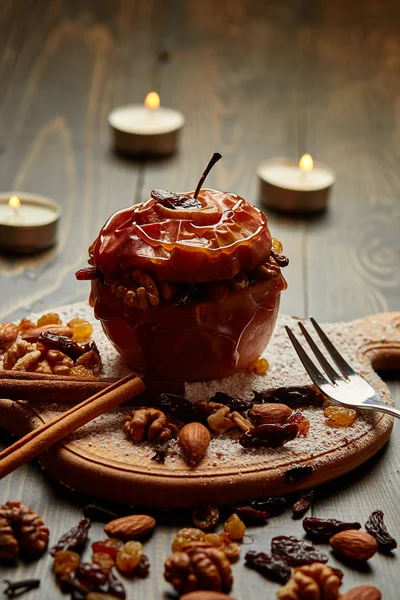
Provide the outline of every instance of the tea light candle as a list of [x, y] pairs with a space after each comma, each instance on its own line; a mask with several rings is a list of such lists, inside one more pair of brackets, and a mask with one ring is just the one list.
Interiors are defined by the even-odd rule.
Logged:
[[39, 195], [34, 195], [23, 192], [16, 194], [12, 192], [0, 193], [0, 250], [15, 253], [32, 253], [53, 246], [56, 241], [57, 227], [61, 212], [61, 208], [52, 200]]
[[109, 115], [109, 121], [113, 134], [115, 148], [122, 152], [134, 155], [163, 155], [172, 153], [177, 149], [179, 133], [185, 122], [184, 116], [178, 111], [160, 106], [160, 98], [156, 92], [151, 92], [146, 97], [144, 105], [127, 105], [116, 108]]
[[257, 171], [260, 182], [260, 193], [262, 202], [268, 207], [279, 211], [290, 212], [312, 212], [324, 210], [327, 206], [330, 192], [335, 181], [335, 175], [333, 170], [323, 163], [315, 162], [309, 154], [304, 154], [299, 163], [291, 159], [270, 159], [259, 164]]

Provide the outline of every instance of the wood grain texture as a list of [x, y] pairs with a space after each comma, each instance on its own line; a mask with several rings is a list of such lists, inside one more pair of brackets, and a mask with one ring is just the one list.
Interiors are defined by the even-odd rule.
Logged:
[[[87, 298], [87, 289], [74, 281], [73, 271], [86, 260], [86, 248], [109, 214], [131, 201], [145, 199], [151, 187], [193, 189], [212, 151], [220, 150], [225, 156], [209, 179], [209, 185], [230, 189], [256, 202], [258, 194], [254, 168], [260, 159], [281, 154], [295, 156], [307, 150], [333, 167], [338, 175], [330, 210], [323, 218], [307, 221], [269, 215], [273, 233], [283, 241], [292, 263], [287, 272], [289, 287], [283, 299], [283, 312], [305, 316], [310, 313], [321, 320], [349, 320], [382, 310], [399, 310], [399, 192], [400, 4], [386, 0], [324, 2], [320, 0], [145, 0], [3, 0], [0, 4], [0, 113], [0, 173], [2, 189], [19, 188], [52, 196], [64, 207], [63, 232], [59, 246], [45, 255], [18, 260], [0, 257], [0, 317], [18, 318], [27, 312]], [[187, 117], [180, 154], [152, 164], [125, 161], [111, 154], [106, 118], [110, 109], [124, 102], [139, 101], [154, 85], [159, 89], [163, 103], [181, 108]], [[397, 520], [400, 443], [398, 422], [389, 445], [354, 473], [318, 490], [314, 515], [365, 520], [373, 508], [384, 509], [389, 529], [400, 538], [400, 527]], [[9, 476], [0, 486], [1, 501], [18, 498], [35, 507], [51, 528], [52, 541], [78, 520], [87, 498], [58, 487], [34, 463]], [[152, 600], [167, 597], [161, 568], [177, 526], [190, 523], [187, 513], [176, 516], [160, 515], [162, 525], [146, 546], [152, 565], [151, 579], [128, 583], [129, 598]], [[345, 588], [368, 582], [379, 586], [387, 600], [397, 597], [398, 560], [375, 556], [366, 574], [345, 566]], [[51, 561], [47, 557], [36, 563], [0, 571], [0, 579], [40, 575], [44, 581], [40, 593], [33, 591], [24, 597], [51, 600], [60, 597], [50, 574]], [[234, 597], [252, 600], [274, 596], [276, 587], [243, 567], [242, 562], [234, 566]], [[272, 519], [266, 528], [251, 528], [252, 549], [268, 551], [271, 537], [284, 532], [301, 535], [301, 525], [286, 515]], [[103, 528], [95, 523], [91, 539], [101, 538]], [[395, 379], [390, 388], [399, 403], [400, 389]], [[1, 446], [11, 443], [11, 436], [1, 432]]]

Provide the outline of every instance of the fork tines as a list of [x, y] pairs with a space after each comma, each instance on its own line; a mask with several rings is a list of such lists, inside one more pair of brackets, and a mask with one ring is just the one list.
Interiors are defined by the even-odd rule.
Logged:
[[335, 385], [337, 381], [345, 379], [348, 380], [351, 375], [355, 375], [354, 371], [341, 355], [315, 320], [311, 317], [310, 319], [320, 339], [342, 375], [338, 374], [325, 357], [301, 321], [298, 323], [302, 333], [309, 345], [314, 355], [325, 373], [320, 371], [304, 349], [291, 329], [287, 325], [285, 328], [297, 354], [310, 377], [318, 387], [331, 383]]

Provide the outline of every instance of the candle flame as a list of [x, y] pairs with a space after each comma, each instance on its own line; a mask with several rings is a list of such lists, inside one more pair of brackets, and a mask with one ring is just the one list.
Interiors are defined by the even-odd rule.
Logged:
[[146, 108], [152, 110], [156, 110], [159, 108], [160, 104], [160, 99], [159, 95], [155, 92], [150, 92], [146, 97], [144, 103]]
[[314, 166], [314, 163], [312, 158], [310, 154], [304, 154], [301, 158], [299, 162], [299, 168], [303, 171], [307, 172], [312, 170]]
[[8, 205], [14, 210], [18, 210], [18, 209], [20, 206], [20, 200], [17, 196], [13, 195], [15, 196], [11, 196], [8, 202]]

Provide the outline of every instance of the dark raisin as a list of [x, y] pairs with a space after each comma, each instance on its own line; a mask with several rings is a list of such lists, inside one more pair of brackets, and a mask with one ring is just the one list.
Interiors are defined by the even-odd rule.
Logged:
[[71, 550], [79, 552], [82, 550], [87, 539], [89, 530], [91, 525], [90, 519], [84, 517], [77, 525], [72, 528], [62, 536], [55, 546], [51, 547], [50, 553], [53, 557], [58, 550]]
[[90, 266], [81, 269], [76, 272], [75, 276], [77, 280], [94, 280], [96, 279], [103, 280], [103, 276], [101, 272], [95, 267], [94, 266]]
[[303, 520], [303, 527], [306, 532], [308, 537], [314, 541], [319, 542], [328, 542], [331, 537], [337, 533], [347, 530], [358, 530], [361, 528], [361, 524], [357, 522], [346, 522], [334, 519], [322, 519], [314, 517], [310, 517]]
[[99, 354], [98, 349], [93, 339], [86, 344], [79, 344], [73, 341], [69, 338], [65, 336], [60, 336], [53, 333], [49, 330], [41, 333], [38, 339], [38, 342], [48, 349], [54, 349], [59, 350], [75, 361], [78, 358], [89, 351], [93, 351]]
[[260, 511], [267, 511], [270, 517], [277, 516], [281, 514], [286, 510], [287, 506], [287, 499], [284, 497], [272, 497], [261, 500], [255, 500], [250, 502], [250, 506]]
[[157, 189], [151, 191], [151, 197], [164, 206], [164, 207], [175, 210], [180, 209], [199, 209], [203, 207], [202, 203], [194, 197]]
[[310, 465], [304, 465], [300, 466], [294, 467], [285, 471], [285, 477], [288, 482], [293, 483], [298, 483], [304, 480], [310, 476], [314, 472], [315, 468]]
[[277, 424], [264, 424], [249, 430], [242, 435], [239, 439], [239, 443], [245, 448], [252, 447], [276, 447], [281, 446], [289, 441], [293, 440], [298, 435], [298, 428], [296, 424], [285, 424], [281, 425]]
[[293, 505], [292, 508], [293, 517], [297, 519], [302, 517], [312, 505], [313, 501], [313, 491], [311, 490], [307, 492], [302, 494]]
[[83, 510], [84, 516], [92, 521], [107, 523], [112, 520], [119, 518], [117, 514], [109, 510], [97, 505], [93, 504], [88, 504]]
[[313, 386], [294, 386], [292, 387], [283, 387], [275, 389], [271, 389], [261, 392], [254, 392], [254, 396], [253, 401], [257, 403], [282, 403], [292, 407], [294, 406], [303, 405], [322, 406], [325, 397]]
[[175, 418], [180, 421], [187, 423], [199, 421], [201, 417], [198, 409], [191, 400], [183, 396], [165, 393], [160, 395], [160, 406], [164, 411], [169, 413]]
[[248, 505], [241, 506], [234, 506], [233, 511], [246, 523], [252, 522], [265, 523], [270, 516], [267, 511], [259, 510]]
[[263, 552], [250, 551], [245, 556], [246, 566], [255, 570], [274, 582], [285, 584], [289, 579], [291, 575], [291, 570], [287, 563], [279, 557], [275, 555], [268, 555]]
[[148, 557], [146, 555], [142, 554], [139, 562], [135, 569], [135, 575], [140, 576], [138, 577], [144, 578], [148, 576], [150, 569], [150, 565]]
[[98, 591], [114, 596], [120, 600], [125, 600], [126, 596], [126, 592], [124, 587], [120, 580], [110, 572], [107, 583]]
[[234, 411], [245, 411], [251, 409], [253, 405], [253, 400], [247, 400], [230, 396], [223, 392], [217, 392], [213, 397], [209, 399], [210, 402], [214, 402], [226, 405]]
[[288, 258], [282, 254], [278, 253], [271, 249], [271, 254], [273, 258], [274, 258], [276, 262], [281, 268], [286, 267], [289, 263], [289, 258]]
[[160, 464], [164, 464], [165, 463], [166, 455], [166, 451], [162, 450], [156, 450], [154, 455], [151, 458], [151, 460]]
[[376, 540], [378, 544], [378, 549], [383, 553], [388, 553], [397, 548], [397, 542], [388, 532], [386, 527], [384, 523], [384, 513], [380, 510], [374, 510], [371, 514], [366, 523], [365, 526], [366, 531], [372, 535]]
[[287, 562], [288, 565], [293, 566], [299, 566], [316, 562], [326, 563], [328, 560], [328, 556], [315, 547], [312, 543], [306, 540], [302, 540], [298, 539], [293, 536], [282, 536], [284, 535], [274, 537], [271, 542], [271, 547], [272, 553], [277, 555]]
[[81, 563], [76, 572], [75, 578], [81, 586], [90, 591], [99, 591], [100, 587], [105, 585], [108, 580], [108, 573], [104, 572], [99, 565], [95, 564], [87, 563]]
[[211, 505], [204, 505], [195, 509], [192, 514], [192, 522], [195, 528], [200, 529], [204, 531], [209, 531], [213, 530], [218, 523], [220, 515], [218, 507]]

